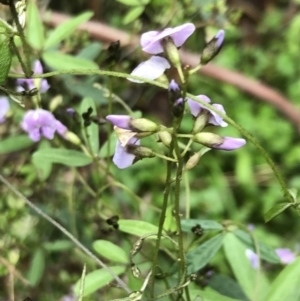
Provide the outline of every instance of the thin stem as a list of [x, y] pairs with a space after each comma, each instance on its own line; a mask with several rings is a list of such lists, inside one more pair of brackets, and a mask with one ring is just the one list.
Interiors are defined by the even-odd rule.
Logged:
[[35, 205], [20, 192], [9, 182], [0, 174], [0, 181], [5, 185], [17, 196], [21, 199], [31, 208], [39, 215], [46, 220], [63, 233], [80, 249], [96, 262], [97, 264], [109, 272], [113, 277], [120, 287], [126, 291], [127, 293], [131, 293], [131, 291], [121, 278], [120, 278], [105, 264], [98, 258], [77, 239], [66, 229], [61, 225], [45, 213]]
[[191, 138], [195, 135], [189, 134], [180, 134], [180, 133], [176, 135], [178, 138]]
[[23, 71], [26, 76], [26, 78], [29, 78], [32, 74], [30, 58], [30, 48], [25, 37], [24, 31], [19, 21], [18, 15], [14, 2], [14, 0], [9, 0], [9, 5], [11, 13], [21, 40], [23, 47], [25, 58], [25, 62], [22, 66], [22, 62], [21, 64]]
[[171, 158], [167, 156], [161, 155], [163, 154], [155, 153], [156, 156], [166, 160], [169, 161], [177, 163], [177, 159]]
[[21, 65], [21, 67], [25, 74], [25, 70], [27, 70], [27, 67], [23, 60], [17, 47], [15, 43], [14, 38], [11, 38], [11, 42], [10, 44], [19, 61]]
[[[182, 157], [184, 157], [187, 152], [190, 148], [190, 147], [193, 142], [193, 141], [194, 140], [190, 139], [184, 150], [181, 154]], [[178, 135], [177, 136], [178, 138]]]
[[190, 218], [190, 188], [188, 174], [189, 173], [185, 172], [183, 174], [185, 187], [186, 201], [186, 207], [185, 218], [188, 219]]
[[[163, 196], [163, 200], [162, 209], [160, 216], [158, 228], [157, 238], [154, 253], [152, 265], [152, 273], [151, 277], [150, 294], [150, 295], [153, 300], [154, 295], [155, 277], [156, 271], [156, 267], [158, 260], [158, 256], [162, 234], [164, 222], [165, 220], [168, 203], [169, 195], [170, 194], [171, 182], [170, 183], [172, 172], [172, 167], [173, 163], [171, 161], [167, 161], [167, 171], [165, 183], [165, 188]], [[173, 152], [174, 145], [173, 140], [170, 146], [170, 147], [168, 156], [171, 157]]]

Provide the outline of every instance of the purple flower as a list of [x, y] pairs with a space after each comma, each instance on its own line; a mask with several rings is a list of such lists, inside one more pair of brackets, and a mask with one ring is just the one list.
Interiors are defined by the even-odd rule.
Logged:
[[[200, 114], [203, 109], [208, 110], [210, 113], [210, 117], [208, 122], [216, 126], [226, 127], [228, 125], [224, 120], [223, 122], [223, 118], [213, 111], [204, 107], [204, 106], [197, 102], [193, 100], [188, 98], [187, 101], [191, 111], [191, 114], [195, 117], [196, 117]], [[221, 112], [225, 114], [226, 114], [225, 110], [221, 104], [213, 104], [212, 106], [214, 107]], [[210, 98], [205, 95], [198, 95], [197, 98], [199, 98], [203, 101], [209, 103], [211, 102]]]
[[[40, 93], [45, 93], [50, 87], [47, 80], [45, 79], [38, 79], [29, 78], [27, 79], [23, 78], [19, 78], [21, 79], [17, 79], [17, 91], [21, 92], [25, 90], [24, 89], [23, 86], [26, 85], [29, 90], [33, 89], [37, 87], [39, 89]], [[35, 74], [42, 74], [43, 72], [42, 64], [41, 63], [38, 59], [34, 62], [34, 66], [33, 70]]]
[[233, 150], [240, 148], [246, 144], [246, 140], [241, 138], [225, 137], [223, 137], [223, 142], [220, 144], [216, 144], [212, 146], [212, 148], [217, 149], [224, 150], [228, 151]]
[[158, 31], [150, 31], [142, 34], [140, 42], [143, 50], [144, 51], [151, 54], [158, 54], [163, 52], [164, 50], [161, 42], [164, 38], [169, 37], [172, 39], [176, 47], [180, 47], [195, 30], [194, 24], [188, 23], [172, 28], [167, 28], [160, 32]]
[[173, 78], [169, 84], [168, 89], [170, 92], [176, 92], [180, 91], [180, 87], [179, 86]]
[[132, 154], [127, 152], [127, 145], [140, 145], [140, 140], [134, 137], [132, 137], [125, 146], [122, 146], [120, 141], [118, 139], [116, 146], [115, 153], [113, 159], [114, 164], [120, 169], [124, 169], [132, 165], [134, 161], [135, 157], [136, 156]]
[[[150, 80], [153, 80], [159, 77], [163, 74], [164, 74], [165, 70], [171, 67], [169, 63], [165, 58], [157, 56], [152, 56], [150, 59], [138, 65], [131, 73], [131, 75], [143, 77]], [[127, 78], [129, 81], [139, 83], [143, 83], [143, 81]]]
[[66, 133], [67, 129], [63, 124], [54, 117], [52, 113], [46, 110], [40, 109], [30, 110], [26, 112], [23, 118], [21, 125], [24, 131], [26, 131], [29, 135], [30, 139], [36, 142], [40, 140], [42, 135], [49, 140], [53, 139], [54, 135], [56, 131], [62, 136]]
[[216, 47], [219, 48], [222, 46], [224, 39], [225, 35], [225, 31], [223, 30], [219, 30], [215, 36], [214, 38], [216, 39]]
[[71, 116], [74, 116], [75, 112], [76, 113], [75, 109], [71, 108], [67, 108], [66, 111], [67, 114]]
[[257, 269], [259, 266], [259, 260], [258, 256], [255, 252], [250, 249], [246, 249], [246, 257], [250, 260], [251, 266], [255, 269]]
[[5, 97], [0, 97], [0, 123], [3, 123], [5, 120], [5, 116], [8, 111], [10, 107], [8, 99]]
[[276, 254], [278, 255], [282, 264], [288, 264], [292, 263], [295, 259], [295, 255], [290, 249], [286, 248], [278, 248], [276, 249], [275, 250]]
[[130, 130], [133, 128], [130, 126], [130, 122], [132, 118], [130, 116], [126, 115], [108, 115], [107, 117], [106, 115], [106, 120], [107, 120], [119, 128]]

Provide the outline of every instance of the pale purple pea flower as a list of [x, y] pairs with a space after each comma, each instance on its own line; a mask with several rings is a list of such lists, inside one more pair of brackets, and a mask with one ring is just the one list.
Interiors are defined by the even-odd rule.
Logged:
[[150, 31], [142, 34], [140, 42], [142, 47], [142, 50], [148, 53], [153, 54], [158, 54], [164, 51], [162, 43], [161, 43], [164, 38], [169, 37], [172, 39], [176, 47], [181, 47], [188, 38], [195, 30], [195, 25], [191, 23], [187, 23], [173, 28], [167, 28], [160, 32], [158, 31]]
[[[142, 77], [147, 79], [152, 80], [159, 78], [160, 76], [164, 74], [165, 70], [170, 68], [171, 67], [169, 63], [165, 58], [157, 56], [152, 56], [150, 59], [138, 65], [131, 73], [131, 75]], [[129, 81], [137, 83], [143, 83], [143, 81], [127, 78]]]
[[117, 142], [115, 152], [113, 159], [114, 164], [120, 169], [124, 169], [132, 165], [134, 161], [135, 157], [136, 156], [132, 154], [127, 152], [127, 145], [133, 144], [136, 145], [140, 145], [140, 140], [134, 137], [133, 136], [128, 142], [126, 146], [122, 146], [119, 140]]
[[[33, 88], [38, 88], [40, 93], [45, 93], [50, 87], [47, 80], [45, 79], [22, 78], [18, 78], [20, 79], [17, 79], [17, 91], [21, 92], [24, 91], [24, 84], [30, 90], [35, 89]], [[33, 67], [34, 74], [42, 74], [43, 72], [43, 70], [41, 62], [38, 60], [37, 59], [34, 63], [34, 69]], [[39, 83], [39, 87], [36, 87], [36, 83]]]
[[276, 254], [278, 255], [280, 259], [282, 264], [288, 264], [292, 263], [295, 259], [295, 255], [290, 249], [286, 248], [279, 248], [275, 249]]
[[212, 148], [217, 149], [228, 151], [234, 150], [240, 148], [246, 144], [246, 140], [241, 138], [225, 137], [223, 137], [223, 143], [214, 145], [213, 144]]
[[42, 136], [50, 140], [54, 138], [54, 135], [56, 131], [62, 136], [66, 133], [67, 129], [61, 122], [56, 119], [52, 113], [46, 110], [40, 109], [30, 110], [26, 112], [23, 118], [21, 125], [24, 131], [25, 131], [29, 134], [29, 138], [35, 142], [39, 141]]
[[219, 30], [215, 36], [216, 42], [217, 49], [218, 47], [219, 49], [222, 45], [224, 40], [225, 35], [225, 31], [223, 30]]
[[[228, 125], [223, 119], [223, 118], [213, 111], [205, 107], [199, 103], [193, 100], [188, 98], [187, 102], [190, 108], [191, 114], [195, 117], [196, 117], [200, 114], [203, 109], [208, 110], [210, 113], [210, 117], [208, 122], [216, 126], [226, 127]], [[226, 114], [224, 107], [220, 104], [213, 104], [211, 105], [224, 114]], [[211, 102], [210, 98], [205, 95], [199, 95], [195, 97], [202, 99], [201, 100], [206, 102], [208, 103], [212, 103]]]
[[257, 269], [259, 266], [259, 260], [258, 256], [255, 252], [250, 249], [246, 249], [246, 257], [250, 260], [251, 266], [255, 269]]
[[108, 115], [107, 117], [106, 115], [106, 120], [107, 120], [113, 124], [113, 125], [123, 129], [131, 130], [133, 128], [130, 125], [131, 117], [127, 115]]
[[179, 86], [174, 79], [172, 79], [169, 84], [168, 89], [168, 91], [172, 92], [176, 92], [180, 91], [180, 87]]
[[0, 97], [0, 123], [2, 123], [6, 120], [5, 117], [6, 113], [8, 112], [10, 107], [8, 99], [5, 97]]

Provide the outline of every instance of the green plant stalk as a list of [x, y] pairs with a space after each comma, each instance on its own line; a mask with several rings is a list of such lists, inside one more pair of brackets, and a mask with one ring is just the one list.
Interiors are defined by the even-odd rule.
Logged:
[[[155, 278], [156, 272], [156, 267], [158, 260], [158, 256], [162, 234], [164, 222], [165, 220], [169, 197], [171, 185], [171, 179], [173, 162], [169, 161], [167, 161], [167, 172], [165, 184], [165, 188], [163, 196], [163, 199], [162, 210], [160, 214], [156, 244], [155, 246], [153, 259], [152, 266], [152, 271], [150, 283], [150, 294], [152, 300], [154, 297]], [[168, 156], [171, 157], [173, 152], [174, 146], [174, 144], [173, 139], [170, 147]]]
[[[28, 78], [32, 75], [30, 56], [30, 48], [25, 37], [24, 31], [19, 21], [18, 14], [15, 7], [14, 0], [9, 0], [9, 6], [12, 16], [17, 28], [18, 33], [20, 37], [23, 47], [25, 59], [25, 63], [22, 65], [21, 60], [20, 62], [24, 73], [27, 79]], [[19, 51], [15, 52], [18, 53], [18, 52]]]
[[13, 38], [11, 38], [11, 42], [10, 45], [12, 49], [16, 55], [21, 65], [21, 67], [24, 72], [25, 73], [24, 69], [25, 71], [27, 67], [23, 60], [21, 55], [15, 43]]
[[[227, 122], [233, 126], [240, 131], [242, 135], [250, 141], [257, 149], [262, 155], [270, 166], [274, 173], [283, 191], [284, 195], [290, 202], [294, 202], [293, 198], [290, 194], [286, 185], [279, 171], [270, 157], [258, 142], [252, 135], [226, 115], [215, 108], [211, 105], [191, 94], [187, 92], [186, 96], [199, 103], [205, 107], [216, 113], [220, 116]], [[71, 69], [69, 70], [64, 70], [51, 72], [43, 74], [33, 75], [32, 78], [46, 78], [58, 75], [68, 74], [79, 75], [92, 75], [94, 74], [108, 76], [112, 76], [122, 78], [129, 78], [139, 80], [152, 85], [165, 89], [169, 88], [167, 85], [156, 81], [150, 80], [144, 78], [123, 73], [104, 70], [82, 69]], [[8, 77], [17, 78], [25, 78], [24, 74], [9, 74]]]
[[112, 270], [95, 255], [88, 249], [76, 238], [66, 229], [60, 224], [57, 222], [35, 205], [27, 198], [20, 192], [8, 181], [0, 174], [0, 181], [12, 191], [15, 195], [21, 199], [31, 208], [39, 215], [50, 223], [55, 227], [58, 229], [65, 235], [80, 249], [91, 258], [101, 267], [108, 271], [113, 277], [114, 279], [122, 289], [124, 289], [127, 293], [131, 293], [131, 291], [128, 286], [124, 283], [122, 279], [117, 276]]
[[[108, 99], [108, 115], [111, 115], [112, 113], [112, 104], [113, 106], [112, 97], [112, 80], [113, 79], [109, 78], [108, 85], [109, 94]], [[107, 159], [106, 172], [109, 173], [109, 170], [111, 162], [110, 157], [107, 157]], [[112, 133], [112, 126], [109, 122], [108, 129], [108, 133], [107, 133], [109, 138], [111, 137]], [[111, 145], [111, 139], [108, 139], [107, 147], [107, 151], [108, 155], [110, 153]]]

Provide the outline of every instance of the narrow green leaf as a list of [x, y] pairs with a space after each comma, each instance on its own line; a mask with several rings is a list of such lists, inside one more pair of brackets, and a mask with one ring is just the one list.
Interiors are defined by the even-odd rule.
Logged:
[[34, 254], [31, 262], [30, 267], [27, 278], [32, 285], [35, 286], [39, 283], [44, 273], [45, 265], [45, 257], [43, 252], [41, 249], [37, 249]]
[[[94, 156], [98, 156], [99, 148], [99, 126], [91, 121], [91, 124], [85, 127], [84, 124], [84, 120], [85, 119], [81, 118], [82, 119], [81, 126], [82, 124], [83, 133], [84, 139], [85, 137], [86, 145], [91, 148], [91, 150], [94, 155]], [[90, 108], [93, 110], [91, 114], [90, 113], [90, 117], [97, 116], [97, 112], [95, 103], [93, 99], [87, 97], [82, 100], [80, 107], [80, 113], [81, 115], [87, 112]], [[113, 148], [114, 150], [114, 145]]]
[[94, 60], [97, 58], [100, 53], [103, 45], [98, 42], [94, 42], [89, 44], [88, 45], [88, 46], [82, 49], [77, 55], [77, 57], [78, 57], [93, 61]]
[[[109, 284], [113, 279], [113, 277], [107, 270], [103, 269], [99, 269], [99, 270], [94, 271], [86, 275], [85, 280], [84, 291], [83, 296], [87, 296], [93, 293], [103, 287]], [[120, 266], [109, 267], [116, 275], [119, 275], [123, 273], [126, 269], [126, 267]], [[81, 279], [79, 279], [76, 283], [74, 289], [76, 296], [80, 296], [80, 287]]]
[[191, 230], [194, 226], [199, 225], [201, 226], [203, 230], [208, 231], [215, 231], [213, 230], [219, 231], [223, 230], [223, 226], [219, 223], [213, 220], [194, 219], [183, 219], [182, 221], [181, 219], [182, 230], [185, 232], [192, 233], [192, 230]]
[[[52, 170], [52, 163], [48, 161], [42, 160], [36, 157], [32, 157], [32, 162], [35, 167], [37, 170], [39, 177], [42, 181], [46, 180], [50, 175]], [[46, 149], [51, 147], [51, 145], [48, 140], [42, 140], [39, 144], [39, 150], [42, 149]]]
[[56, 240], [52, 242], [46, 242], [43, 244], [43, 248], [48, 251], [51, 252], [59, 252], [71, 249], [74, 245], [70, 240], [65, 240], [61, 239], [63, 240]]
[[[190, 294], [191, 300], [206, 301], [242, 301], [238, 299], [235, 299], [222, 295], [215, 291], [210, 289], [203, 290], [197, 289], [190, 289]], [[198, 296], [198, 300], [197, 298]]]
[[29, 1], [29, 5], [28, 3], [26, 14], [27, 12], [26, 25], [26, 36], [27, 40], [31, 47], [35, 49], [40, 50], [43, 48], [45, 40], [44, 33], [44, 27], [39, 14], [39, 11], [35, 2], [33, 1]]
[[4, 83], [5, 82], [10, 69], [12, 58], [12, 57], [9, 45], [10, 43], [10, 39], [6, 39], [0, 42], [0, 85]]
[[130, 23], [137, 19], [143, 12], [145, 10], [145, 6], [138, 6], [129, 10], [129, 11], [125, 16], [123, 20], [123, 24], [125, 24], [125, 25]]
[[[280, 259], [278, 255], [276, 253], [274, 249], [264, 243], [260, 241], [258, 241], [259, 248], [260, 252], [260, 256], [262, 259], [267, 261], [271, 263], [278, 264], [280, 263]], [[239, 229], [238, 229], [233, 232], [247, 247], [255, 252], [255, 249], [254, 244], [252, 238], [249, 233]]]
[[246, 246], [232, 233], [226, 233], [223, 244], [226, 256], [229, 263], [238, 282], [243, 289], [245, 293], [251, 300], [253, 299], [263, 301], [268, 291], [268, 285], [266, 279], [261, 271], [259, 275], [258, 275], [256, 270], [252, 267], [250, 261], [246, 255]]
[[150, 233], [158, 233], [158, 227], [154, 225], [144, 221], [136, 220], [126, 220], [122, 219], [118, 221], [119, 229], [121, 231], [130, 234], [138, 236], [142, 236], [147, 234]]
[[45, 49], [47, 49], [54, 46], [58, 44], [72, 34], [77, 27], [81, 24], [87, 21], [93, 16], [93, 12], [85, 12], [74, 18], [70, 19], [70, 20], [63, 23], [57, 27], [51, 32], [46, 41], [45, 45]]
[[33, 144], [33, 141], [29, 139], [30, 138], [26, 135], [20, 135], [18, 136], [11, 136], [0, 141], [0, 154], [7, 154], [16, 151], [22, 150], [28, 147]]
[[187, 257], [188, 274], [194, 273], [198, 271], [208, 263], [214, 255], [215, 255], [222, 245], [223, 240], [224, 236], [223, 234], [219, 234], [205, 242], [198, 247], [187, 253], [186, 257]]
[[285, 202], [281, 202], [283, 203], [278, 203], [274, 205], [271, 209], [267, 211], [264, 215], [265, 222], [267, 222], [269, 221], [280, 214], [282, 212], [288, 208], [294, 205], [293, 203]]
[[55, 70], [70, 69], [98, 69], [98, 65], [93, 62], [89, 60], [82, 58], [66, 54], [61, 53], [57, 51], [49, 51], [51, 52], [47, 52], [43, 53], [43, 59], [47, 65], [51, 68]]
[[150, 0], [115, 0], [125, 5], [130, 6], [135, 6], [144, 5], [148, 4]]
[[295, 300], [295, 301], [300, 299], [300, 291], [299, 287], [300, 281], [300, 256], [294, 262], [286, 266], [277, 277], [273, 282], [271, 286], [268, 294], [265, 301], [277, 301], [277, 300], [281, 301], [285, 300], [290, 301]]
[[58, 163], [69, 166], [84, 166], [88, 165], [92, 163], [92, 158], [89, 157], [83, 153], [79, 151], [60, 148], [59, 149], [53, 148], [48, 148], [46, 149], [42, 149], [37, 151], [33, 154], [33, 158], [37, 160], [43, 160], [47, 161], [51, 163]]
[[124, 250], [120, 247], [107, 240], [98, 240], [93, 242], [93, 247], [96, 252], [107, 259], [115, 262], [127, 264], [129, 261], [128, 256]]

